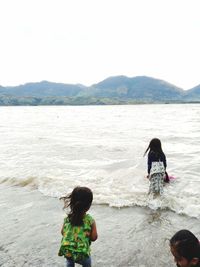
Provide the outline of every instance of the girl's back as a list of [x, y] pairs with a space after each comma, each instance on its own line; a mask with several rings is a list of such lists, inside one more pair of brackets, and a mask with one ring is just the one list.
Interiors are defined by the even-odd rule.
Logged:
[[93, 197], [92, 191], [86, 187], [76, 187], [69, 196], [62, 198], [65, 204], [64, 208], [70, 207], [70, 211], [68, 215], [64, 220], [63, 226], [61, 232], [63, 236], [61, 243], [60, 249], [58, 255], [66, 257], [67, 263], [67, 267], [74, 267], [76, 262], [85, 267], [91, 267], [90, 247], [91, 241], [95, 241], [97, 238], [97, 233], [96, 224], [92, 216], [86, 213], [89, 210], [92, 203]]
[[75, 261], [79, 261], [82, 260], [87, 257], [90, 256], [90, 243], [91, 245], [90, 234], [92, 229], [92, 225], [94, 222], [94, 220], [91, 215], [87, 214], [85, 214], [83, 218], [83, 224], [79, 226], [73, 226], [70, 222], [68, 217], [64, 218], [64, 223], [62, 231], [63, 232], [63, 236], [59, 253], [59, 256], [64, 256], [67, 258], [71, 258]]
[[166, 157], [162, 149], [161, 142], [158, 138], [155, 138], [150, 141], [149, 145], [146, 150], [144, 156], [148, 152], [147, 168], [148, 174], [147, 179], [148, 177], [150, 182], [149, 193], [151, 192], [154, 194], [162, 194], [163, 190], [163, 186], [166, 170], [167, 165], [166, 162]]

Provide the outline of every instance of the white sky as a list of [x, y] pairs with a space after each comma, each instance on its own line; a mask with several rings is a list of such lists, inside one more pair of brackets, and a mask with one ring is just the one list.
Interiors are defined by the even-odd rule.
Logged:
[[44, 80], [67, 83], [80, 83], [86, 85], [96, 83], [110, 76], [119, 75], [125, 75], [129, 77], [144, 75], [165, 80], [184, 89], [189, 89], [200, 84], [200, 0], [0, 0], [0, 85], [5, 86], [22, 84], [28, 82], [36, 82]]

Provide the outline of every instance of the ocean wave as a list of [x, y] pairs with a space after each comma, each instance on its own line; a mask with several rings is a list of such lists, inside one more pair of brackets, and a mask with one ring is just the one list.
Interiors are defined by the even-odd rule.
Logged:
[[8, 178], [4, 178], [0, 179], [0, 184], [4, 184], [13, 186], [26, 187], [37, 188], [38, 186], [38, 178], [36, 177], [31, 177], [19, 178], [21, 179], [14, 177], [6, 177]]
[[131, 179], [127, 176], [122, 179], [120, 174], [118, 171], [118, 178], [109, 177], [109, 178], [102, 174], [102, 176], [88, 175], [86, 183], [80, 179], [74, 180], [73, 178], [63, 179], [48, 177], [37, 177], [15, 178], [13, 177], [1, 179], [0, 184], [5, 184], [11, 186], [27, 187], [36, 189], [46, 196], [59, 198], [64, 195], [69, 194], [75, 185], [90, 187], [94, 193], [94, 204], [99, 205], [107, 205], [116, 208], [121, 208], [137, 206], [144, 208], [149, 208], [153, 210], [170, 210], [178, 214], [186, 215], [190, 217], [200, 218], [200, 203], [198, 189], [195, 191], [193, 187], [188, 185], [187, 188], [182, 188], [184, 187], [179, 178], [166, 185], [164, 189], [164, 194], [160, 197], [154, 198], [150, 195], [147, 194], [148, 190], [148, 181], [144, 177], [138, 176]]

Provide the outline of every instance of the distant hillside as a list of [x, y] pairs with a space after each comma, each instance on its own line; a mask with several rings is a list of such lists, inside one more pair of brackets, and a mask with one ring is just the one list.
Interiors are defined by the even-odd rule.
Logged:
[[144, 76], [140, 76], [132, 78], [130, 78], [123, 76], [119, 76], [113, 77], [108, 78], [101, 82], [93, 85], [90, 94], [96, 97], [118, 97], [124, 99], [134, 99], [152, 101], [178, 100], [180, 100], [184, 93], [184, 90], [175, 86], [164, 81]]
[[35, 97], [39, 97], [60, 96], [75, 96], [85, 87], [82, 85], [76, 85], [70, 84], [56, 83], [45, 81], [41, 81], [43, 82], [33, 83], [28, 83], [26, 84], [13, 87], [0, 87], [0, 94], [8, 95], [12, 96]]
[[130, 78], [125, 76], [117, 76], [113, 77], [110, 77], [100, 82], [89, 87], [79, 84], [75, 85], [71, 84], [56, 83], [45, 81], [34, 83], [28, 83], [23, 85], [8, 87], [4, 87], [0, 86], [0, 105], [96, 105], [119, 104], [149, 103], [194, 102], [200, 101], [200, 85], [186, 91], [165, 81], [145, 76], [139, 76]]
[[200, 101], [200, 85], [197, 86], [191, 89], [186, 91], [184, 96], [184, 100], [185, 99], [192, 101], [192, 100], [195, 101]]

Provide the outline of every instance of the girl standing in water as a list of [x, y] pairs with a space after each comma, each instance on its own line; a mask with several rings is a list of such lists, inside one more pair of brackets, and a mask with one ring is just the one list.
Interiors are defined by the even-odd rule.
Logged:
[[169, 183], [169, 179], [168, 176], [166, 172], [167, 163], [166, 162], [166, 157], [162, 149], [161, 142], [158, 138], [153, 138], [150, 142], [144, 154], [144, 157], [149, 150], [147, 164], [147, 169], [148, 173], [147, 178], [149, 179], [150, 183], [149, 193], [158, 194], [162, 194], [163, 192], [163, 188], [164, 180]]

